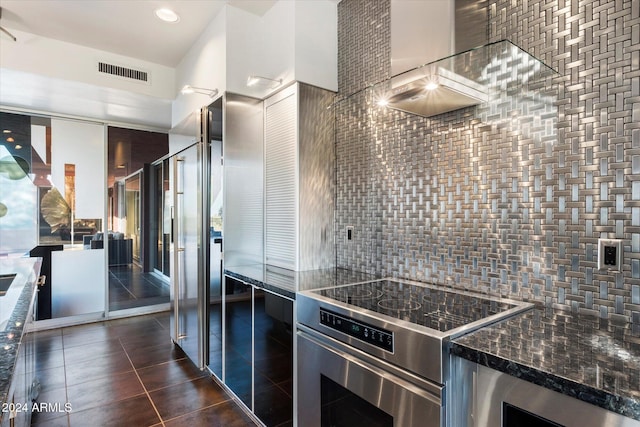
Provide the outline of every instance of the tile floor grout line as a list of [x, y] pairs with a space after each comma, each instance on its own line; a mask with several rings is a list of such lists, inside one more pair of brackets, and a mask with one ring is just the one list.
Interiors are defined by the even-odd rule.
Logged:
[[130, 362], [133, 368], [134, 372], [144, 391], [159, 419], [162, 426], [165, 427], [165, 423], [157, 407], [145, 385], [138, 373], [138, 370], [131, 359], [120, 338], [118, 339], [124, 351], [126, 356]]
[[212, 408], [219, 405], [230, 402], [231, 400], [233, 404], [233, 400], [234, 399], [230, 398], [204, 407], [190, 411], [180, 415], [168, 419], [165, 421], [169, 422], [188, 415], [203, 411], [206, 409]]
[[[65, 383], [65, 403], [69, 403], [68, 387], [67, 372], [67, 366], [65, 346], [65, 340], [64, 329], [66, 328], [61, 328], [62, 351], [63, 365]], [[67, 420], [67, 426], [71, 427], [71, 418], [70, 416], [73, 411], [73, 407], [71, 405], [71, 410], [66, 414]]]
[[166, 329], [162, 323], [158, 320], [156, 316], [152, 316], [153, 320], [160, 326], [162, 330], [165, 330]]
[[[155, 392], [167, 389], [168, 388], [183, 384], [189, 382], [193, 382], [200, 379], [205, 378], [210, 378], [207, 376], [199, 376], [201, 377], [187, 378], [171, 384], [149, 390], [149, 392]], [[173, 362], [171, 361], [167, 362], [163, 362], [155, 365], [148, 366], [139, 369], [145, 369], [165, 364]], [[179, 361], [186, 360], [190, 362], [188, 363], [193, 363], [187, 358], [179, 359], [175, 361]]]
[[124, 284], [120, 279], [116, 277], [114, 280], [117, 280], [119, 286], [121, 287], [133, 297], [133, 299], [138, 299]]
[[[142, 368], [138, 368], [134, 365], [131, 354], [141, 347], [134, 347], [131, 345], [136, 343], [127, 341], [128, 333], [128, 327], [121, 330], [113, 330], [119, 335], [110, 337], [105, 339], [115, 344], [113, 340], [117, 340], [135, 374], [137, 379], [143, 390], [134, 397], [146, 396], [157, 416], [160, 422], [155, 421], [153, 425], [157, 427], [161, 426], [166, 427], [168, 421], [190, 414], [194, 414], [205, 409], [209, 409], [227, 403], [237, 406], [240, 406], [239, 400], [233, 398], [233, 395], [228, 393], [222, 387], [225, 392], [223, 400], [198, 409], [193, 410], [181, 415], [167, 414], [167, 419], [163, 419], [159, 411], [158, 403], [153, 400], [150, 390], [141, 379], [140, 369], [152, 368], [162, 364], [177, 363], [184, 361], [192, 362], [185, 356], [180, 359], [173, 359], [157, 364], [153, 364]], [[69, 334], [70, 330], [74, 332], [77, 331], [82, 333], [91, 331], [100, 332], [100, 329], [95, 330], [91, 328], [85, 331], [81, 328], [86, 325], [73, 326], [60, 328], [60, 334], [62, 357], [62, 371], [64, 375], [64, 381], [65, 399], [67, 403], [70, 396], [69, 389], [77, 384], [70, 385], [68, 381], [70, 377], [68, 371], [70, 360], [67, 356], [74, 357], [76, 345], [72, 345], [78, 341], [74, 334]], [[195, 377], [179, 381], [178, 383], [152, 390], [155, 391], [187, 382], [200, 380], [204, 381], [209, 380], [212, 384], [218, 384], [216, 380], [210, 373], [205, 371], [204, 375], [201, 373]], [[65, 414], [66, 424], [69, 427], [73, 425], [72, 415], [78, 414], [86, 410], [92, 410], [96, 408], [87, 408], [80, 411], [73, 411], [72, 407], [72, 411]], [[148, 326], [155, 324], [161, 326], [158, 332], [162, 331], [167, 332], [165, 327], [160, 315], [151, 315], [150, 319], [154, 321]], [[109, 321], [101, 321], [102, 325], [109, 325]], [[47, 425], [44, 419], [40, 425]], [[125, 341], [129, 342], [129, 346], [125, 347]], [[100, 355], [103, 359], [108, 356]], [[129, 321], [127, 323], [121, 326], [129, 325]], [[132, 371], [128, 371], [129, 376]], [[164, 316], [162, 319], [167, 320]]]

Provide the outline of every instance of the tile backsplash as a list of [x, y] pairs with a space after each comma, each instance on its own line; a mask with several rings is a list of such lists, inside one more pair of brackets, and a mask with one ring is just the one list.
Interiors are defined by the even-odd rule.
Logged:
[[[496, 75], [491, 79], [492, 101], [428, 119], [378, 107], [369, 85], [390, 77], [390, 0], [343, 0], [338, 6], [339, 79], [340, 97], [356, 93], [336, 104], [337, 208], [336, 235], [338, 265], [366, 272], [434, 282], [558, 306], [595, 315], [640, 323], [640, 4], [636, 1], [527, 1], [495, 0], [488, 3], [490, 41], [508, 39], [558, 71], [560, 76], [538, 87], [520, 86], [518, 92], [498, 90], [507, 77]], [[597, 238], [622, 238], [625, 250], [622, 273], [597, 270]], [[345, 240], [346, 226], [354, 226], [353, 240]]]

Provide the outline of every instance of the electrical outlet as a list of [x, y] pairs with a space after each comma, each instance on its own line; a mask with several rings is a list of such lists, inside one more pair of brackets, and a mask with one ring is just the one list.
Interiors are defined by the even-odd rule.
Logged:
[[598, 269], [603, 270], [622, 271], [623, 250], [622, 239], [598, 239]]
[[354, 234], [354, 227], [352, 226], [347, 226], [346, 229], [346, 241], [349, 242], [353, 240]]

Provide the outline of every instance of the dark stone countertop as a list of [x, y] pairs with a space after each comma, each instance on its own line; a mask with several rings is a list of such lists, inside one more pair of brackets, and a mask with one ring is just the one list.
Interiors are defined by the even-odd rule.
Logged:
[[[453, 340], [451, 344], [452, 354], [578, 399], [640, 421], [640, 325], [632, 325], [561, 310], [534, 308], [524, 313]], [[373, 280], [381, 277], [339, 268], [335, 268], [298, 272], [261, 264], [226, 267], [224, 273], [228, 276], [294, 300], [297, 292]]]
[[640, 325], [616, 322], [592, 316], [551, 309], [535, 308], [527, 312], [453, 340], [451, 348], [452, 354], [589, 403], [636, 420], [640, 420]]
[[[0, 403], [6, 403], [9, 394], [19, 348], [24, 335], [28, 316], [33, 304], [36, 285], [41, 265], [41, 258], [1, 258], [0, 263], [0, 274], [17, 274], [6, 295], [0, 299], [0, 314], [3, 320], [0, 330]], [[0, 421], [4, 413], [0, 410]]]
[[294, 271], [263, 264], [226, 267], [223, 274], [257, 287], [262, 288], [294, 300], [297, 292], [366, 281], [375, 279], [380, 277], [368, 274], [340, 268], [332, 268], [304, 271]]

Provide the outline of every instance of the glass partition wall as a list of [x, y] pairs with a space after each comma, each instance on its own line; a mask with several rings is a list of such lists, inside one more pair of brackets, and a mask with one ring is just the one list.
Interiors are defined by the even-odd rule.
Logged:
[[47, 276], [47, 283], [39, 291], [38, 320], [53, 325], [103, 318], [112, 313], [128, 314], [119, 310], [148, 310], [149, 306], [168, 305], [169, 295], [171, 212], [166, 195], [169, 191], [167, 158], [169, 151], [168, 134], [108, 126], [102, 123], [1, 110], [0, 118], [0, 256], [38, 256], [43, 258], [43, 274]]
[[102, 235], [106, 210], [105, 177], [105, 124], [92, 122], [10, 112], [0, 112], [0, 127], [2, 131], [0, 143], [0, 256], [37, 256], [43, 258], [42, 274], [47, 276], [46, 285], [39, 290], [37, 320], [46, 321], [77, 316], [99, 318], [104, 316], [105, 306], [106, 258], [103, 247], [97, 243], [97, 236]]
[[168, 134], [113, 127], [108, 127], [108, 140], [109, 229], [106, 236], [109, 241], [109, 311], [113, 313], [129, 313], [121, 310], [138, 311], [169, 303], [169, 240], [171, 232], [170, 221], [170, 203], [166, 195], [169, 190], [167, 155], [169, 150]]

